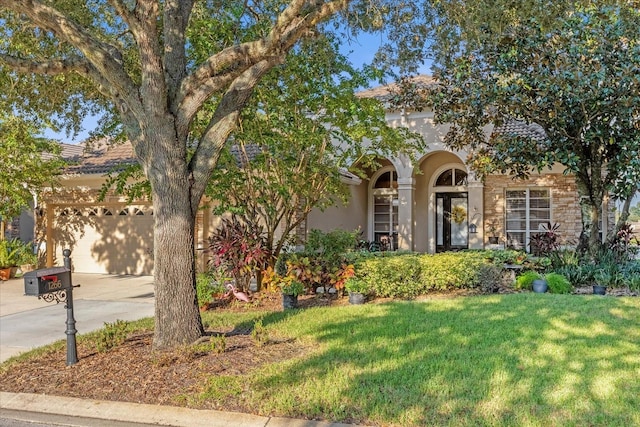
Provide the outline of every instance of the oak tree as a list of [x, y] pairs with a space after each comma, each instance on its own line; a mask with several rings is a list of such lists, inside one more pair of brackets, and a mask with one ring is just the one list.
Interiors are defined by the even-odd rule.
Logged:
[[[387, 0], [279, 0], [269, 2], [230, 0], [94, 0], [85, 2], [74, 0], [0, 0], [0, 82], [4, 96], [0, 101], [4, 110], [30, 115], [73, 130], [83, 116], [93, 110], [102, 112], [101, 128], [130, 140], [145, 177], [150, 184], [154, 208], [154, 269], [156, 293], [154, 346], [158, 349], [196, 341], [204, 332], [197, 304], [195, 282], [194, 225], [201, 199], [221, 153], [256, 85], [270, 70], [284, 61], [287, 53], [303, 38], [312, 37], [317, 28], [333, 17], [341, 18], [337, 29], [356, 25], [365, 29], [380, 29], [389, 21], [400, 29], [391, 40], [400, 43], [415, 43], [414, 38], [399, 36], [412, 18], [414, 2]], [[414, 19], [411, 28], [422, 28], [424, 23]], [[415, 56], [410, 53], [400, 58], [406, 63]]]
[[0, 231], [0, 239], [3, 239], [6, 222], [19, 215], [24, 209], [28, 209], [37, 199], [43, 188], [52, 186], [61, 170], [63, 163], [60, 157], [60, 145], [54, 141], [37, 136], [38, 130], [34, 124], [26, 122], [15, 116], [0, 116], [0, 158], [2, 162], [0, 169]]

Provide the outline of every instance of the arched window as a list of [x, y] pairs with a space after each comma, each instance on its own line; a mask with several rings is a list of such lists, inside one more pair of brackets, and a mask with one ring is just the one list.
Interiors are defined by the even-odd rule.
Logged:
[[467, 185], [467, 173], [461, 169], [453, 168], [444, 171], [439, 175], [435, 183], [435, 186], [462, 186]]
[[383, 249], [394, 250], [397, 248], [398, 206], [398, 177], [396, 171], [389, 168], [378, 175], [373, 183], [370, 194], [372, 210], [371, 218], [373, 227], [373, 241], [381, 243]]

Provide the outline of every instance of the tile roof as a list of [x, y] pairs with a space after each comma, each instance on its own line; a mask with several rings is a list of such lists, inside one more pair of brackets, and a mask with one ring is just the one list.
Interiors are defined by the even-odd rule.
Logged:
[[546, 133], [542, 127], [535, 123], [527, 123], [521, 120], [512, 119], [498, 126], [494, 129], [493, 134], [497, 135], [501, 134], [519, 137], [527, 137], [538, 142], [544, 142], [547, 138]]
[[88, 151], [82, 146], [75, 147], [82, 147], [80, 152], [76, 149], [68, 149], [69, 158], [65, 156], [63, 146], [63, 156], [70, 161], [70, 165], [65, 169], [66, 173], [73, 174], [104, 174], [121, 169], [137, 162], [134, 154], [132, 145], [128, 143], [107, 146], [103, 145], [97, 146], [94, 150]]
[[[383, 85], [361, 91], [357, 93], [357, 96], [364, 98], [375, 98], [382, 102], [389, 102], [400, 93], [401, 87], [398, 83], [392, 83]], [[418, 75], [408, 79], [408, 82], [413, 84], [418, 87], [425, 88], [433, 85], [437, 82], [432, 76], [426, 75]]]

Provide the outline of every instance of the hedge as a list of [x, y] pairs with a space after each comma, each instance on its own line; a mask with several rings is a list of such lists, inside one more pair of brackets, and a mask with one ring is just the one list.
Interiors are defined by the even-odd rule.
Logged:
[[480, 266], [487, 263], [486, 254], [480, 251], [431, 254], [403, 254], [392, 256], [361, 259], [356, 265], [356, 276], [365, 281], [378, 297], [411, 298], [435, 290], [449, 290], [471, 288], [479, 286], [477, 275]]

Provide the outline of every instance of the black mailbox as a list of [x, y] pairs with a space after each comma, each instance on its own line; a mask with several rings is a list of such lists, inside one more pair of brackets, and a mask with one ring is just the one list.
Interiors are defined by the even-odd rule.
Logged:
[[45, 294], [63, 290], [67, 290], [71, 288], [71, 274], [69, 269], [65, 267], [51, 267], [53, 268], [38, 269], [24, 274], [25, 295], [39, 296]]

